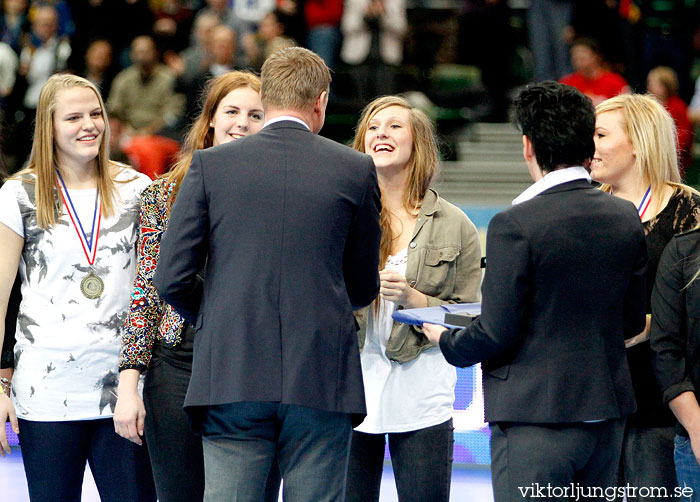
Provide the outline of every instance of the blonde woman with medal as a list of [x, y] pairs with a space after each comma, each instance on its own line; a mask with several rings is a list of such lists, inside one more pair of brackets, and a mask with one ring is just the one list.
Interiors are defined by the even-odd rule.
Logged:
[[[85, 79], [71, 75], [53, 75], [43, 87], [39, 100], [32, 151], [27, 168], [14, 175], [0, 188], [0, 312], [5, 315], [12, 284], [19, 267], [22, 297], [17, 323], [14, 372], [10, 390], [0, 393], [0, 424], [9, 419], [14, 431], [18, 433], [31, 501], [36, 502], [79, 501], [86, 461], [90, 466], [102, 501], [156, 501], [146, 450], [116, 435], [112, 420], [116, 399], [121, 328], [128, 310], [130, 288], [134, 276], [140, 192], [151, 182], [146, 176], [108, 159], [109, 130], [103, 102], [96, 87]], [[11, 453], [3, 427], [0, 431], [0, 455]]]
[[646, 290], [648, 319], [646, 329], [640, 334], [625, 341], [638, 410], [627, 419], [620, 471], [620, 485], [643, 486], [665, 486], [671, 491], [676, 484], [673, 459], [675, 417], [664, 403], [654, 375], [648, 334], [652, 312], [650, 299], [662, 252], [674, 235], [694, 229], [700, 220], [700, 194], [681, 183], [677, 147], [677, 133], [672, 117], [652, 95], [631, 94], [616, 96], [596, 106], [595, 153], [591, 166], [591, 177], [602, 184], [602, 189], [633, 203], [637, 209], [645, 231], [648, 253]]

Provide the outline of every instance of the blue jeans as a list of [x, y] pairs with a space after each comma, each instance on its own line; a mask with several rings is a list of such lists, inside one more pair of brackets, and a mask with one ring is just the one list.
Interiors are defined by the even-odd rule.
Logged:
[[156, 502], [156, 497], [146, 448], [135, 444], [116, 435], [112, 418], [103, 419], [60, 422], [37, 422], [20, 420], [20, 444], [31, 502], [76, 502], [80, 500], [86, 460], [90, 467], [102, 502]]
[[307, 35], [306, 46], [321, 57], [330, 69], [335, 69], [342, 39], [341, 33], [338, 27], [327, 25], [322, 25], [309, 29]]
[[444, 423], [411, 432], [382, 434], [370, 434], [354, 431], [352, 439], [346, 493], [346, 501], [351, 502], [360, 502], [379, 501], [380, 486], [382, 475], [385, 447], [385, 436], [388, 436], [391, 458], [398, 495], [401, 502], [449, 502], [454, 440], [452, 419]]
[[674, 460], [676, 472], [679, 487], [688, 487], [692, 488], [693, 492], [692, 496], [682, 499], [686, 502], [696, 502], [700, 501], [700, 465], [695, 457], [691, 447], [690, 439], [682, 436], [676, 435], [674, 439]]
[[545, 80], [557, 80], [571, 71], [569, 60], [569, 49], [562, 35], [565, 28], [570, 24], [573, 11], [573, 2], [569, 0], [533, 0], [527, 12], [527, 22], [530, 47], [534, 61], [534, 79], [536, 83]]
[[301, 406], [269, 402], [238, 402], [207, 407], [202, 424], [205, 471], [205, 502], [263, 502], [265, 486], [276, 454], [283, 479], [283, 497], [286, 502], [342, 502], [344, 493], [351, 432], [351, 418], [349, 414], [330, 412]]

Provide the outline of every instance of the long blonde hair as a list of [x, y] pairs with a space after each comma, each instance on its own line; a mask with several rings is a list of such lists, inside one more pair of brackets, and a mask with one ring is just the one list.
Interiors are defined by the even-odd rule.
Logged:
[[[658, 193], [666, 185], [692, 192], [691, 188], [681, 183], [679, 167], [677, 131], [672, 117], [659, 101], [651, 94], [621, 94], [599, 104], [596, 108], [596, 115], [612, 111], [620, 111], [622, 116], [622, 128], [631, 143], [636, 154], [635, 165], [638, 175], [649, 182], [652, 193]], [[657, 197], [655, 203], [656, 212], [660, 211], [662, 200]], [[610, 185], [604, 183], [600, 188], [607, 192], [611, 191]]]
[[[62, 202], [57, 195], [59, 188], [56, 173], [58, 167], [56, 155], [53, 120], [56, 104], [56, 98], [59, 92], [75, 87], [82, 87], [92, 90], [96, 95], [105, 127], [95, 162], [95, 167], [102, 211], [105, 216], [112, 216], [116, 210], [116, 190], [113, 171], [117, 164], [109, 160], [109, 152], [110, 130], [103, 100], [96, 86], [86, 79], [70, 74], [57, 74], [50, 77], [42, 88], [38, 102], [32, 147], [27, 167], [15, 174], [12, 178], [35, 183], [37, 224], [44, 229], [49, 229], [55, 225], [62, 209]], [[28, 175], [35, 175], [35, 182]]]
[[[409, 110], [409, 122], [413, 138], [413, 147], [411, 155], [406, 166], [408, 172], [407, 185], [404, 192], [403, 202], [407, 213], [414, 214], [420, 208], [426, 193], [432, 181], [439, 172], [439, 156], [434, 124], [422, 111], [412, 107], [407, 100], [399, 96], [383, 96], [375, 99], [365, 107], [357, 126], [353, 144], [353, 148], [361, 152], [365, 153], [364, 141], [369, 122], [379, 111], [392, 106], [398, 106]], [[398, 236], [392, 235], [391, 226], [391, 214], [383, 204], [380, 215], [381, 237], [379, 267], [383, 269], [392, 250], [392, 243]]]
[[260, 79], [252, 73], [245, 71], [234, 71], [219, 76], [208, 81], [207, 85], [203, 93], [204, 99], [201, 112], [187, 133], [176, 163], [173, 168], [163, 176], [174, 185], [168, 201], [168, 212], [171, 208], [182, 182], [190, 167], [194, 153], [197, 149], [204, 149], [213, 146], [214, 138], [214, 131], [210, 124], [221, 101], [231, 92], [239, 88], [249, 87], [260, 93]]

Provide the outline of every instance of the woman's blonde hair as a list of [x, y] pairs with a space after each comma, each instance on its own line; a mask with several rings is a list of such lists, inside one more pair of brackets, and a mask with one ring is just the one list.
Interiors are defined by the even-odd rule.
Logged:
[[[659, 101], [654, 96], [647, 94], [621, 94], [599, 104], [596, 108], [596, 115], [613, 111], [620, 111], [622, 118], [622, 128], [632, 145], [635, 153], [635, 168], [640, 176], [650, 184], [652, 194], [657, 193], [666, 185], [677, 187], [690, 191], [690, 187], [682, 185], [679, 168], [677, 131], [672, 117]], [[601, 189], [610, 192], [611, 186], [603, 183]], [[656, 198], [657, 212], [662, 201]]]
[[41, 90], [37, 108], [32, 148], [27, 167], [14, 175], [12, 179], [20, 179], [26, 182], [31, 182], [28, 174], [34, 174], [36, 187], [36, 205], [37, 223], [41, 228], [46, 229], [53, 227], [61, 213], [62, 203], [57, 191], [60, 190], [57, 179], [56, 172], [58, 167], [57, 163], [53, 120], [58, 94], [62, 91], [76, 87], [83, 87], [93, 91], [98, 100], [105, 127], [95, 162], [95, 166], [102, 210], [105, 216], [112, 216], [116, 210], [116, 190], [113, 175], [114, 163], [109, 160], [109, 152], [110, 130], [103, 100], [97, 87], [86, 79], [70, 74], [57, 74], [50, 77]]
[[208, 81], [207, 85], [202, 94], [203, 98], [202, 110], [190, 128], [186, 135], [176, 163], [173, 168], [163, 176], [172, 183], [173, 187], [168, 202], [168, 212], [172, 206], [184, 178], [189, 169], [195, 150], [208, 148], [214, 145], [214, 131], [210, 124], [221, 101], [231, 92], [239, 88], [249, 87], [260, 93], [260, 79], [252, 73], [245, 71], [235, 71], [223, 74]]
[[[434, 125], [424, 112], [411, 106], [407, 100], [399, 96], [383, 96], [375, 99], [364, 108], [356, 129], [353, 148], [361, 152], [365, 152], [364, 142], [369, 122], [378, 112], [392, 106], [398, 106], [409, 110], [409, 122], [413, 138], [413, 148], [405, 169], [409, 172], [403, 199], [406, 211], [413, 214], [420, 208], [426, 193], [431, 183], [439, 171], [439, 154]], [[380, 269], [384, 268], [387, 260], [391, 253], [393, 241], [399, 236], [393, 236], [391, 230], [391, 215], [384, 204], [380, 214], [380, 224], [382, 232], [379, 263]]]

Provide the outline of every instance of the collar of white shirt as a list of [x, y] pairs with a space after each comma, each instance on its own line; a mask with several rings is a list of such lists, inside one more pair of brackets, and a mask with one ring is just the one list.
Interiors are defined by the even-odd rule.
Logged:
[[581, 166], [575, 166], [556, 170], [548, 173], [541, 179], [533, 184], [512, 201], [513, 206], [532, 199], [538, 195], [551, 188], [558, 185], [580, 179], [584, 179], [590, 183], [591, 179], [587, 170]]
[[296, 117], [290, 116], [279, 116], [264, 122], [263, 128], [275, 123], [283, 121], [293, 121], [301, 124], [309, 130], [310, 128], [304, 121]]

